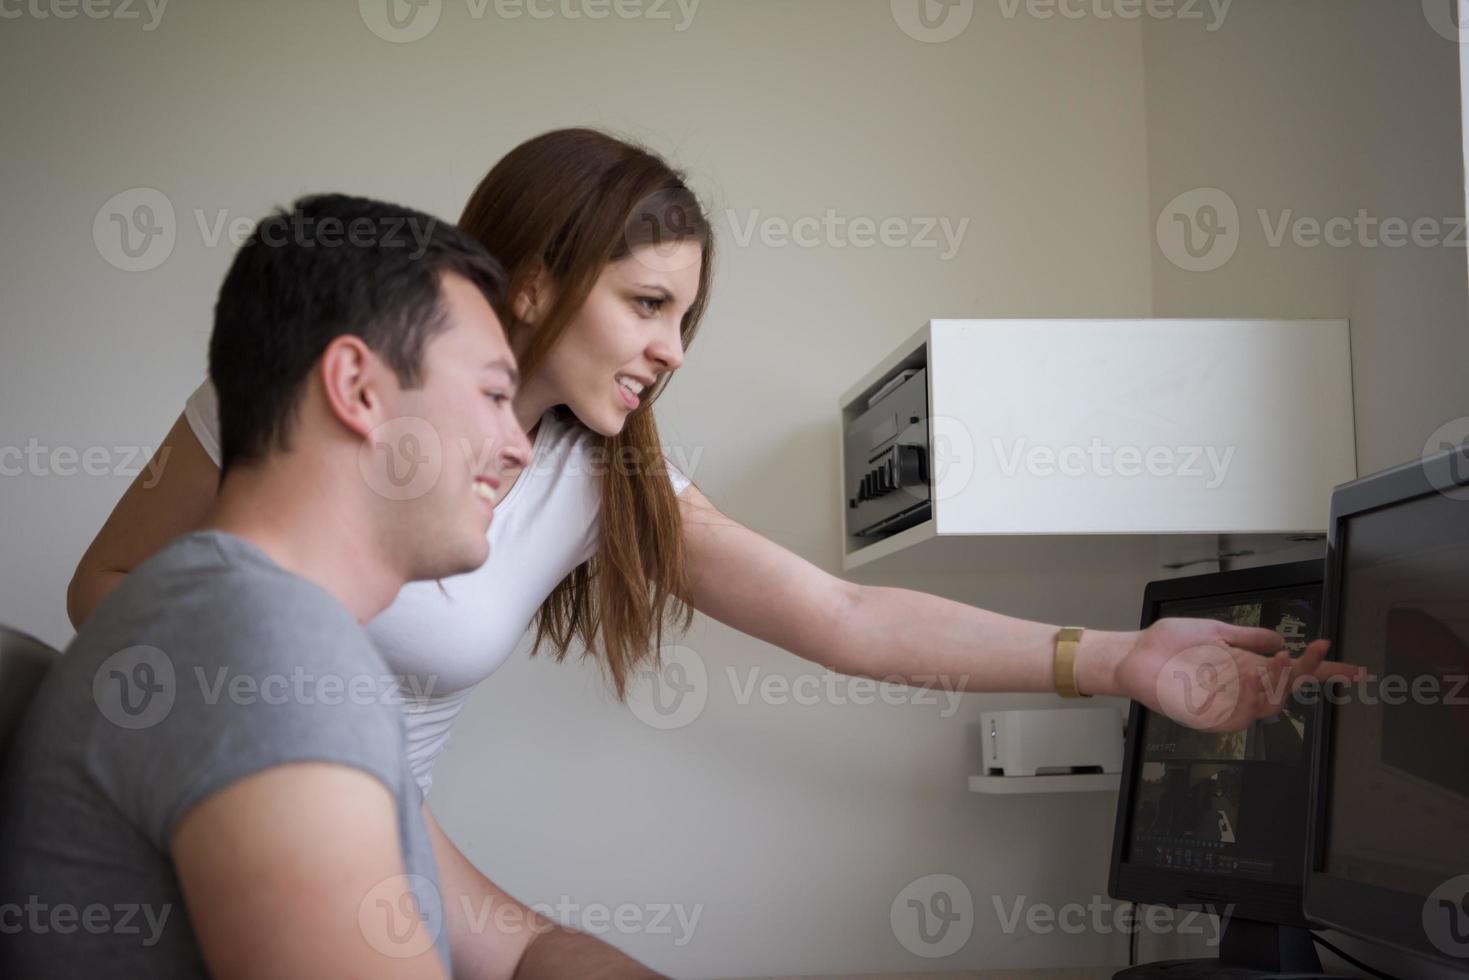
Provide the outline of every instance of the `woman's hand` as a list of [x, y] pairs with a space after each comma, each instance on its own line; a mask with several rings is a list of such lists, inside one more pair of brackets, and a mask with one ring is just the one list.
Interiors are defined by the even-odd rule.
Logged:
[[1235, 626], [1208, 619], [1164, 618], [1137, 634], [1133, 645], [1115, 666], [1115, 681], [1124, 695], [1190, 728], [1216, 732], [1243, 730], [1256, 720], [1278, 714], [1301, 680], [1313, 677], [1322, 683], [1334, 678], [1356, 680], [1363, 668], [1324, 660], [1330, 642], [1322, 639], [1310, 643], [1300, 658], [1292, 659], [1280, 635], [1269, 629]]

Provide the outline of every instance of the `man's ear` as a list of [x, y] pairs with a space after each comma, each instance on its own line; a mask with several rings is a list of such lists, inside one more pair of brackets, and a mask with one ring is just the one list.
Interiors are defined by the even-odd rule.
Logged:
[[327, 409], [338, 421], [360, 437], [365, 438], [385, 420], [386, 404], [382, 387], [393, 374], [361, 338], [350, 334], [342, 334], [333, 339], [324, 351], [318, 363], [318, 372]]

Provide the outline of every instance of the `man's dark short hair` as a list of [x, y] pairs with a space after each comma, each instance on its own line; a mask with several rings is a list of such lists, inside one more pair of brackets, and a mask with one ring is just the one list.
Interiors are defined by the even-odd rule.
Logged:
[[259, 462], [273, 450], [290, 449], [288, 436], [299, 409], [306, 379], [329, 344], [340, 335], [358, 336], [388, 364], [404, 387], [420, 386], [423, 355], [427, 342], [448, 325], [441, 287], [442, 274], [452, 272], [475, 284], [504, 322], [506, 278], [503, 268], [479, 243], [452, 224], [406, 207], [358, 197], [332, 194], [306, 197], [262, 220], [235, 258], [219, 292], [209, 350], [209, 373], [218, 394], [222, 473], [233, 464]]

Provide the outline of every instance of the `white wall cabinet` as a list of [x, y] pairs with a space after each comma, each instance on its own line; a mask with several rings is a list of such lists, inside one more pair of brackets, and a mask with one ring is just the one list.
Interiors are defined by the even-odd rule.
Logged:
[[[954, 319], [931, 321], [841, 396], [845, 569], [944, 539], [1097, 535], [1306, 535], [1324, 532], [1332, 487], [1357, 477], [1349, 325], [1346, 320], [1136, 319]], [[895, 442], [925, 448], [923, 481], [880, 491], [927, 507], [925, 519], [890, 536], [865, 535], [851, 474]], [[884, 393], [894, 379], [914, 370], [926, 372], [927, 415], [904, 408], [896, 425], [885, 420]]]

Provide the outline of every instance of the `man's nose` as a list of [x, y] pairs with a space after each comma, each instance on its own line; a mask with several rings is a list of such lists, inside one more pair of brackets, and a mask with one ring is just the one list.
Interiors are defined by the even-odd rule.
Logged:
[[524, 430], [518, 423], [511, 426], [508, 436], [504, 443], [501, 454], [502, 469], [523, 469], [530, 461], [532, 446]]

